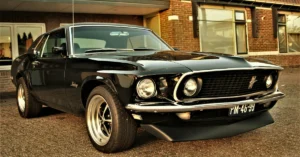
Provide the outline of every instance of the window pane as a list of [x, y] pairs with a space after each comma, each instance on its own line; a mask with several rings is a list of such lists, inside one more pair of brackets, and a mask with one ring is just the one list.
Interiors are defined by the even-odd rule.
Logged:
[[279, 14], [278, 17], [278, 22], [281, 23], [285, 23], [286, 22], [285, 15], [281, 14]]
[[200, 27], [201, 45], [202, 51], [211, 52], [217, 52], [230, 54], [234, 54], [235, 50], [234, 45], [234, 36], [235, 38], [234, 31], [234, 27], [233, 29], [234, 24], [231, 22], [216, 22], [204, 21], [200, 21]]
[[4, 26], [0, 26], [0, 65], [11, 65], [12, 61], [12, 52], [11, 47], [12, 49], [11, 38], [11, 28], [9, 27]]
[[38, 54], [41, 54], [42, 51], [47, 38], [47, 36], [44, 36], [38, 45], [37, 44], [36, 50]]
[[236, 11], [235, 14], [235, 20], [244, 21], [245, 21], [245, 16], [244, 12]]
[[286, 27], [284, 26], [280, 26], [278, 27], [279, 29], [279, 34], [278, 32], [279, 38], [278, 36], [279, 40], [279, 49], [280, 53], [286, 53], [287, 51], [287, 47], [286, 32]]
[[43, 50], [42, 57], [50, 58], [61, 57], [61, 56], [62, 55], [53, 53], [53, 48], [56, 47], [67, 47], [63, 45], [66, 45], [65, 41], [66, 41], [65, 37], [65, 33], [64, 30], [59, 30], [50, 34]]
[[[73, 31], [74, 31], [74, 42], [73, 47], [75, 54], [85, 53], [87, 50], [94, 49], [102, 49], [104, 48], [121, 50], [122, 49], [152, 49], [160, 51], [166, 50], [170, 50], [168, 46], [166, 45], [150, 31], [142, 29], [138, 29], [123, 27], [116, 27], [94, 26], [88, 27], [75, 27]], [[87, 45], [85, 41], [93, 41], [96, 43]]]
[[300, 16], [288, 15], [287, 18], [287, 26], [288, 40], [288, 44], [289, 52], [300, 52]]
[[244, 24], [242, 25], [236, 25], [236, 29], [237, 41], [237, 52], [240, 53], [247, 53], [246, 42], [246, 28]]
[[233, 18], [233, 14], [231, 10], [212, 9], [209, 9], [201, 8], [199, 14], [199, 20], [217, 21], [234, 21]]
[[27, 52], [27, 51], [33, 42], [33, 41], [37, 39], [38, 36], [42, 34], [42, 29], [41, 27], [25, 26], [17, 26], [17, 31], [16, 29], [17, 34], [19, 55], [21, 55]]
[[75, 38], [74, 41], [74, 43], [77, 43], [80, 48], [89, 48], [94, 49], [101, 48], [105, 48], [106, 42], [107, 41], [97, 39], [93, 39], [81, 38]]

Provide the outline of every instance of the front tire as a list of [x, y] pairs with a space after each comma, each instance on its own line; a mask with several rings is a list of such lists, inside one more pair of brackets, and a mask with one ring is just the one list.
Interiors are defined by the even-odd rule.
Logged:
[[42, 106], [39, 102], [38, 103], [32, 95], [30, 95], [29, 90], [23, 77], [18, 80], [17, 87], [17, 101], [19, 114], [24, 118], [31, 118], [36, 117], [40, 114]]
[[137, 129], [137, 125], [134, 119], [127, 112], [124, 107], [120, 102], [116, 95], [106, 86], [99, 86], [92, 90], [89, 96], [87, 101], [86, 116], [86, 120], [89, 137], [94, 147], [98, 150], [105, 153], [109, 153], [121, 151], [125, 150], [131, 147], [134, 143]]

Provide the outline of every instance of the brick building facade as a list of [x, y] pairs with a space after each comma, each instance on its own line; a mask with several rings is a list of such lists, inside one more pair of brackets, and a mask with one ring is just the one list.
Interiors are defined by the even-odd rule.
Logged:
[[[75, 1], [74, 6], [69, 2], [64, 1], [46, 0], [41, 1], [31, 0], [25, 2], [21, 0], [12, 0], [10, 3], [0, 2], [0, 48], [1, 54], [4, 58], [0, 65], [0, 94], [4, 92], [10, 92], [15, 90], [10, 81], [10, 65], [12, 60], [22, 53], [28, 46], [28, 41], [30, 37], [34, 38], [39, 34], [69, 23], [76, 22], [105, 22], [122, 23], [138, 25], [142, 25], [150, 28], [164, 39], [169, 45], [184, 51], [212, 51], [225, 53], [242, 56], [267, 59], [282, 66], [300, 66], [300, 0], [246, 0], [242, 1], [236, 0], [194, 0], [190, 1], [186, 0], [146, 0], [142, 2], [135, 0], [118, 0], [114, 1], [106, 0], [97, 0], [92, 2], [85, 0]], [[11, 52], [5, 57], [5, 50], [9, 48]], [[26, 44], [20, 45], [24, 39], [26, 35]], [[72, 13], [74, 11], [74, 20]]]
[[[280, 8], [284, 5], [296, 7], [292, 10], [287, 9], [278, 10], [276, 14], [289, 15], [294, 15], [300, 17], [300, 1], [298, 0], [275, 0], [273, 1], [265, 1], [269, 3], [264, 4], [263, 2], [258, 4], [258, 7], [254, 5], [252, 6], [248, 4], [238, 6], [235, 2], [231, 4], [229, 0], [227, 4], [209, 3], [207, 4], [203, 3], [197, 4], [199, 8], [208, 8], [220, 10], [230, 10], [245, 11], [245, 19], [247, 42], [247, 50], [246, 54], [234, 54], [232, 55], [250, 56], [256, 58], [264, 58], [282, 66], [300, 66], [300, 52], [280, 53], [279, 50], [279, 41], [278, 37], [274, 37], [274, 32], [272, 7], [276, 5]], [[192, 8], [192, 3], [189, 1], [171, 0], [169, 9], [160, 13], [161, 21], [161, 29], [163, 33], [161, 37], [173, 46], [182, 50], [194, 51], [195, 50], [201, 50], [201, 38], [197, 37], [195, 38], [193, 34], [194, 31], [191, 19], [193, 17]], [[257, 37], [253, 37], [253, 30], [251, 8], [255, 7], [255, 16]], [[169, 21], [168, 17], [177, 16], [178, 19]], [[296, 21], [298, 28], [300, 25], [300, 18]], [[298, 29], [298, 37], [300, 36], [300, 28]], [[300, 45], [299, 37], [296, 44]]]

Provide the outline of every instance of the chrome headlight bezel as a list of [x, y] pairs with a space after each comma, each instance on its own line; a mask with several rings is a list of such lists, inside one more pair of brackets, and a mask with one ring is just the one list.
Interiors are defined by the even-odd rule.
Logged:
[[[153, 97], [157, 94], [156, 85], [156, 84], [153, 79], [149, 78], [145, 78], [140, 80], [139, 81], [136, 86], [136, 91], [139, 97], [143, 99], [148, 99]], [[147, 83], [152, 83], [153, 87], [153, 91], [150, 91], [152, 92], [148, 95], [143, 94], [143, 92], [144, 92], [146, 91], [142, 91], [143, 86], [142, 88], [141, 86], [147, 81], [149, 82]]]
[[[189, 79], [185, 81], [183, 88], [183, 94], [188, 97], [192, 97], [197, 95], [201, 90], [202, 86], [202, 82], [203, 82], [201, 78], [189, 78]], [[188, 92], [186, 87], [188, 82], [191, 81], [194, 83], [194, 84], [196, 88], [190, 93], [186, 93]]]

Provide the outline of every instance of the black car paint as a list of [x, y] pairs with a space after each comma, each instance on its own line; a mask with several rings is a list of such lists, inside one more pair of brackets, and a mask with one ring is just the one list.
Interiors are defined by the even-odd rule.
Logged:
[[35, 58], [33, 54], [26, 54], [19, 57], [12, 67], [12, 75], [15, 83], [19, 75], [26, 78], [30, 89], [33, 95], [41, 101], [54, 108], [76, 114], [80, 114], [84, 112], [85, 101], [82, 97], [87, 95], [83, 89], [87, 86], [96, 82], [109, 86], [118, 96], [124, 105], [134, 101], [133, 97], [135, 90], [135, 80], [140, 77], [145, 77], [157, 75], [179, 74], [192, 71], [209, 70], [213, 69], [242, 68], [250, 68], [252, 63], [241, 57], [227, 56], [210, 53], [196, 52], [189, 52], [167, 51], [158, 52], [152, 51], [141, 51], [133, 52], [113, 52], [75, 55], [72, 57], [46, 58]]
[[[247, 68], [257, 66], [262, 66], [278, 68], [279, 67], [271, 64], [261, 63], [258, 59], [251, 62], [244, 58], [222, 54], [215, 53], [193, 52], [167, 51], [130, 51], [106, 52], [79, 54], [75, 54], [71, 53], [70, 41], [67, 40], [67, 49], [68, 55], [54, 58], [38, 58], [34, 52], [34, 47], [30, 48], [27, 54], [20, 56], [13, 62], [11, 72], [13, 79], [13, 83], [17, 85], [17, 79], [23, 77], [26, 79], [27, 85], [31, 90], [31, 94], [35, 96], [40, 101], [54, 108], [67, 112], [78, 114], [82, 114], [85, 109], [86, 99], [91, 89], [89, 86], [93, 86], [103, 84], [107, 85], [119, 98], [124, 105], [134, 102], [135, 85], [138, 79], [144, 77], [175, 75], [179, 75], [186, 72], [217, 69], [237, 68]], [[52, 32], [65, 29], [66, 38], [70, 38], [69, 26], [57, 29], [40, 36], [45, 36]], [[145, 29], [145, 28], [135, 26], [132, 28]], [[32, 45], [36, 45], [40, 41], [35, 41]]]

